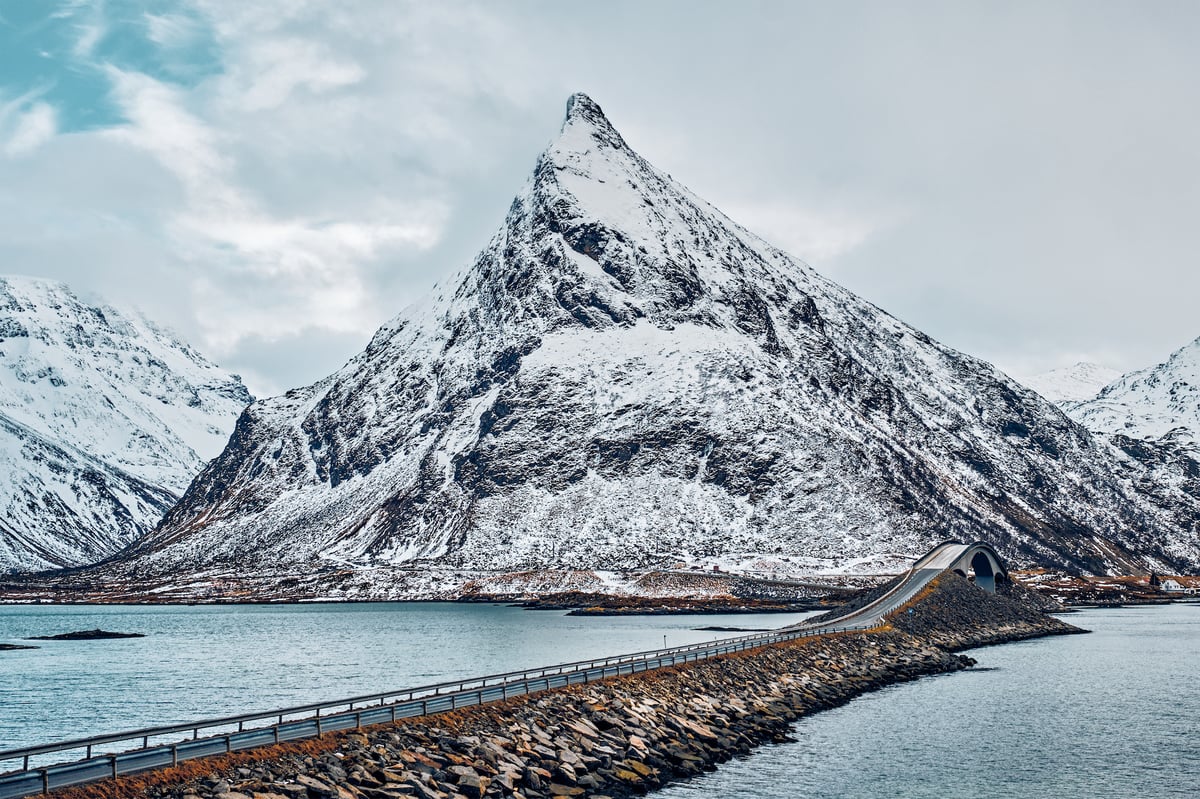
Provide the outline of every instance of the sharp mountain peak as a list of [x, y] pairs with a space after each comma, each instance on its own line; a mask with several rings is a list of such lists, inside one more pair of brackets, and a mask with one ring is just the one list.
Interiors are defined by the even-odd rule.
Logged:
[[448, 287], [390, 323], [343, 370], [308, 388], [256, 403], [244, 412], [225, 451], [205, 469], [156, 531], [107, 568], [177, 576], [222, 567], [251, 572], [332, 563], [370, 570], [380, 596], [434, 595], [429, 569], [624, 568], [743, 555], [784, 554], [827, 565], [884, 552], [919, 552], [948, 537], [984, 538], [1019, 563], [1049, 563], [1097, 571], [1200, 563], [1197, 500], [1174, 488], [1141, 495], [1142, 468], [986, 363], [944, 347], [754, 236], [636, 154], [587, 95], [572, 96], [561, 132], [543, 152], [496, 235]]

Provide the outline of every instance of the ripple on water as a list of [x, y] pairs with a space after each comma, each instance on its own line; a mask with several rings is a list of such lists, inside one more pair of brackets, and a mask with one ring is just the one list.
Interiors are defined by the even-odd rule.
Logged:
[[[530, 612], [503, 606], [445, 603], [171, 606], [0, 606], [0, 641], [93, 628], [146, 633], [146, 639], [44, 642], [41, 649], [0, 652], [0, 750], [76, 737], [293, 706], [500, 672], [655, 648], [663, 644], [680, 645], [728, 637], [730, 633], [694, 631], [700, 625], [746, 625], [746, 615], [615, 617], [570, 617], [555, 611]], [[783, 627], [813, 614], [803, 613], [751, 617]]]
[[1195, 797], [1200, 780], [1200, 742], [1195, 734], [1200, 713], [1200, 682], [1194, 678], [1194, 665], [1200, 661], [1200, 608], [1189, 606], [1092, 610], [1069, 617], [1072, 623], [1094, 631], [1092, 635], [1048, 638], [972, 651], [983, 667], [893, 686], [800, 721], [795, 728], [796, 742], [764, 747], [749, 757], [722, 765], [717, 771], [668, 788], [656, 795], [661, 799], [697, 799], [745, 796], [760, 799], [858, 799], [966, 796], [1024, 799], [1031, 797]]

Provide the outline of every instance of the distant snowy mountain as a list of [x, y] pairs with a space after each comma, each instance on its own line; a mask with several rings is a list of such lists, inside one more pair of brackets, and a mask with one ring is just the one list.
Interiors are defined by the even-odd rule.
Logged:
[[365, 351], [328, 379], [246, 408], [223, 454], [209, 464], [160, 526], [101, 572], [112, 579], [218, 580], [224, 576], [311, 574], [324, 568], [374, 585], [394, 574], [564, 568], [617, 570], [749, 553], [783, 554], [831, 565], [893, 552], [918, 554], [944, 538], [986, 539], [1017, 561], [1102, 571], [1200, 567], [1200, 502], [1176, 487], [1159, 487], [1145, 466], [1071, 421], [1055, 406], [990, 366], [935, 342], [748, 232], [632, 151], [590, 98], [575, 95], [559, 137], [543, 153], [501, 228], [471, 266], [426, 300], [379, 330]]
[[82, 565], [110, 555], [156, 524], [205, 464], [222, 450], [238, 414], [252, 399], [238, 377], [221, 370], [183, 342], [139, 315], [126, 315], [110, 307], [88, 305], [61, 283], [26, 277], [0, 276], [0, 573]]
[[1082, 362], [1073, 365], [1048, 371], [1024, 380], [1024, 385], [1034, 390], [1045, 398], [1062, 406], [1092, 400], [1105, 386], [1122, 376], [1120, 371], [1092, 363]]
[[1113, 379], [1096, 397], [1069, 407], [1069, 415], [1092, 430], [1107, 435], [1118, 435], [1137, 440], [1164, 441], [1200, 452], [1200, 338], [1176, 351], [1163, 363]]

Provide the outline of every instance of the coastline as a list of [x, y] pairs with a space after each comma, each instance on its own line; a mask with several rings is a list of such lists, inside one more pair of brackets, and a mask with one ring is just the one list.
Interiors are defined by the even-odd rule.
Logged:
[[[292, 573], [239, 576], [223, 572], [198, 575], [194, 582], [117, 579], [110, 575], [101, 578], [89, 568], [21, 575], [0, 575], [0, 605], [264, 605], [411, 602], [450, 602], [516, 605], [530, 609], [568, 610], [580, 615], [641, 615], [679, 613], [765, 613], [831, 609], [876, 590], [897, 577], [893, 574], [754, 575], [731, 572], [682, 571], [664, 568], [616, 573], [569, 570], [482, 573], [439, 570], [380, 568], [369, 572], [379, 583], [359, 583], [365, 572], [317, 570], [301, 578]], [[1013, 581], [1055, 608], [1166, 604], [1200, 600], [1186, 591], [1200, 592], [1200, 576], [1161, 576], [1183, 585], [1183, 590], [1168, 592], [1150, 584], [1149, 576], [1083, 576], [1037, 569], [1012, 572]]]
[[1016, 599], [985, 594], [957, 576], [943, 578], [889, 625], [866, 633], [847, 633], [765, 647], [736, 655], [549, 692], [319, 739], [189, 763], [180, 768], [59, 792], [69, 799], [109, 798], [242, 799], [421, 796], [435, 799], [465, 797], [633, 796], [714, 767], [761, 744], [786, 739], [791, 724], [803, 716], [843, 704], [855, 697], [890, 684], [968, 668], [974, 662], [955, 651], [1007, 641], [1081, 631]]

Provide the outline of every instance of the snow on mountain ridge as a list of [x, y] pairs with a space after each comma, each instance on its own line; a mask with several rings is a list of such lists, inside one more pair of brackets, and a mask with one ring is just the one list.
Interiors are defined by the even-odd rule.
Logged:
[[1034, 390], [1047, 399], [1065, 408], [1069, 408], [1074, 404], [1094, 399], [1106, 386], [1121, 377], [1121, 373], [1117, 370], [1090, 362], [1079, 362], [1072, 365], [1051, 370], [1021, 381], [1028, 387]]
[[49, 568], [86, 563], [107, 556], [152, 526], [209, 459], [223, 449], [233, 418], [252, 399], [238, 378], [223, 371], [164, 329], [142, 316], [84, 302], [62, 283], [23, 276], [0, 276], [0, 409], [5, 477], [0, 483], [0, 505], [6, 512], [0, 535], [0, 570]]
[[1112, 381], [1096, 396], [1069, 409], [1071, 416], [1092, 430], [1108, 435], [1121, 435], [1135, 439], [1170, 440], [1192, 447], [1200, 446], [1200, 338], [1174, 351], [1164, 363], [1126, 374]]
[[940, 345], [749, 233], [631, 151], [590, 98], [572, 97], [561, 133], [543, 153], [501, 227], [471, 266], [427, 300], [381, 328], [364, 352], [323, 382], [247, 407], [222, 455], [209, 465], [159, 527], [108, 572], [185, 576], [225, 568], [261, 574], [328, 564], [364, 570], [401, 566], [487, 570], [535, 568], [615, 569], [739, 553], [783, 553], [829, 562], [904, 550], [916, 554], [945, 537], [984, 537], [1018, 559], [1103, 571], [1200, 560], [1194, 527], [1180, 532], [1180, 519], [1199, 512], [1194, 499], [1171, 492], [1153, 502], [1136, 492], [1143, 468], [1067, 419], [1058, 409], [987, 364]]

